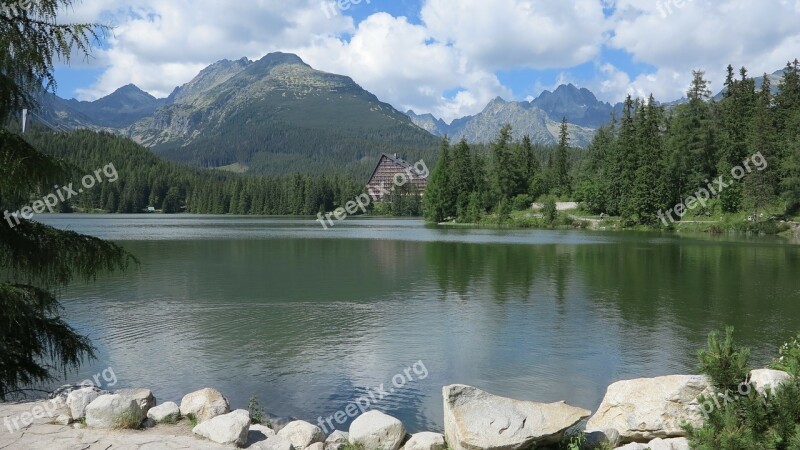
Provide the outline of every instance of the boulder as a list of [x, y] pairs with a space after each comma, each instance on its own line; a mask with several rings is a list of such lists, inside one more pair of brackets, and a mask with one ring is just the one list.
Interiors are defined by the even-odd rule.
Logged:
[[146, 415], [149, 410], [156, 405], [156, 399], [151, 391], [148, 389], [139, 388], [141, 389], [125, 389], [117, 390], [115, 394], [134, 399], [137, 403], [144, 414]]
[[132, 398], [114, 394], [106, 394], [97, 398], [86, 407], [86, 424], [88, 427], [105, 429], [118, 428], [136, 428], [140, 426], [145, 417], [140, 408], [138, 403]]
[[373, 450], [398, 450], [401, 446], [406, 434], [403, 424], [397, 419], [387, 415], [379, 411], [373, 410], [365, 413], [356, 418], [350, 426], [349, 433], [349, 439], [350, 443], [363, 446], [363, 448]]
[[748, 381], [756, 390], [760, 394], [764, 395], [768, 387], [773, 392], [783, 384], [792, 378], [792, 375], [784, 371], [767, 369], [757, 369], [751, 371], [748, 376]]
[[54, 419], [53, 423], [57, 425], [61, 425], [65, 426], [69, 425], [73, 423], [73, 421], [71, 417], [66, 415], [59, 415]]
[[325, 435], [320, 428], [307, 422], [298, 420], [289, 423], [276, 434], [289, 441], [295, 449], [304, 449], [312, 444], [325, 441]]
[[267, 426], [259, 424], [252, 424], [250, 428], [251, 431], [254, 431], [262, 434], [266, 437], [276, 436], [276, 432], [271, 428]]
[[349, 433], [340, 430], [336, 430], [328, 436], [324, 443], [324, 450], [341, 450], [349, 444]]
[[150, 408], [147, 413], [147, 417], [157, 423], [177, 421], [181, 416], [179, 406], [173, 402], [167, 402], [160, 405]]
[[[295, 450], [291, 443], [286, 439], [280, 436], [275, 435], [263, 441], [258, 442], [248, 447], [249, 450]], [[296, 449], [299, 450], [304, 450], [302, 449]]]
[[320, 442], [318, 442], [313, 444], [312, 444], [305, 449], [306, 450], [324, 450], [324, 443]]
[[66, 405], [70, 412], [70, 415], [73, 420], [79, 420], [85, 417], [85, 411], [87, 406], [102, 394], [96, 388], [90, 387], [70, 391], [67, 395], [66, 400]]
[[509, 450], [526, 449], [535, 446], [555, 444], [561, 440], [567, 430], [573, 427], [590, 415], [590, 411], [568, 405], [562, 402], [547, 404], [509, 399], [493, 395], [476, 388], [464, 385], [452, 385], [443, 387], [445, 434], [448, 445], [452, 450], [495, 449]]
[[250, 426], [250, 416], [248, 411], [244, 410], [237, 410], [230, 413], [216, 416], [209, 419], [199, 424], [193, 428], [192, 432], [198, 435], [220, 444], [229, 445], [243, 446], [247, 444], [248, 434]]
[[100, 395], [111, 393], [107, 391], [91, 385], [63, 385], [52, 392], [48, 396], [49, 399], [54, 400], [59, 400], [66, 405], [67, 397], [71, 392], [83, 389], [92, 389]]
[[413, 435], [406, 443], [403, 450], [446, 450], [447, 448], [444, 435], [439, 433], [427, 432], [421, 432]]
[[614, 450], [690, 450], [689, 441], [685, 438], [676, 438], [664, 439], [658, 438], [646, 444], [638, 443], [630, 443], [621, 447], [618, 447]]
[[598, 448], [615, 447], [619, 445], [620, 439], [619, 432], [615, 429], [607, 429], [605, 430], [585, 433], [586, 440], [585, 447], [592, 449]]
[[247, 440], [248, 445], [252, 445], [256, 443], [264, 441], [271, 437], [276, 435], [275, 431], [268, 427], [263, 425], [257, 424], [251, 424], [250, 427]]
[[697, 401], [698, 396], [703, 395], [709, 397], [713, 394], [709, 379], [705, 376], [685, 375], [669, 376], [616, 382], [610, 386], [597, 412], [589, 420], [586, 427], [587, 432], [615, 429], [619, 431], [621, 443], [638, 442], [646, 442], [657, 438], [684, 437], [686, 432], [680, 427], [685, 421], [697, 427], [702, 425], [703, 417], [700, 413], [700, 406]]
[[182, 416], [187, 417], [193, 414], [198, 424], [220, 415], [226, 414], [230, 412], [230, 407], [226, 398], [217, 390], [210, 388], [207, 388], [187, 394], [183, 398], [180, 405], [180, 412]]

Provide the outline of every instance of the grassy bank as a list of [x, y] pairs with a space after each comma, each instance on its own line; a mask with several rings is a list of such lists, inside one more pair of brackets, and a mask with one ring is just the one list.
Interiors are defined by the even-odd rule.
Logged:
[[725, 234], [797, 236], [800, 232], [800, 217], [787, 218], [787, 221], [760, 218], [756, 221], [748, 220], [748, 213], [707, 215], [700, 217], [688, 217], [680, 222], [653, 225], [631, 224], [618, 217], [600, 216], [580, 210], [561, 211], [550, 215], [531, 210], [526, 211], [514, 211], [504, 217], [495, 213], [483, 215], [478, 222], [464, 222], [452, 221], [440, 223], [439, 226], [466, 228], [548, 229], [583, 229], [607, 231], [654, 231], [684, 233], [705, 233], [714, 235]]

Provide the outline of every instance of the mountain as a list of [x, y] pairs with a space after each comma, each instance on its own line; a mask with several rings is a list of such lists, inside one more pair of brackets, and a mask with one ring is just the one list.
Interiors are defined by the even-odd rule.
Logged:
[[133, 124], [126, 132], [130, 137], [169, 159], [202, 167], [235, 167], [262, 173], [283, 173], [290, 171], [321, 174], [336, 168], [348, 168], [351, 173], [365, 173], [374, 166], [376, 156], [382, 152], [403, 154], [405, 158], [435, 157], [436, 137], [414, 125], [408, 117], [357, 85], [351, 78], [315, 70], [294, 54], [272, 53], [257, 61], [221, 61], [205, 69], [194, 79], [171, 94], [166, 105]]
[[591, 91], [585, 88], [578, 88], [572, 84], [561, 85], [553, 92], [546, 90], [537, 98], [529, 103], [543, 110], [552, 120], [560, 121], [565, 116], [570, 123], [589, 128], [597, 128], [610, 122], [611, 116], [615, 109], [611, 104], [599, 101]]
[[[512, 124], [514, 139], [520, 139], [527, 134], [535, 144], [556, 144], [558, 135], [561, 119], [555, 120], [542, 109], [530, 102], [508, 102], [499, 97], [490, 102], [481, 113], [474, 116], [469, 116], [455, 120], [449, 125], [429, 114], [417, 115], [411, 110], [407, 113], [413, 122], [418, 126], [438, 136], [448, 135], [454, 141], [464, 138], [471, 143], [489, 143], [496, 139], [500, 129], [507, 124]], [[595, 129], [570, 123], [569, 130], [573, 146], [584, 147], [591, 142]]]
[[92, 102], [74, 100], [66, 100], [66, 106], [82, 114], [90, 119], [92, 123], [100, 127], [113, 128], [125, 128], [137, 121], [154, 113], [158, 107], [166, 104], [166, 99], [158, 99], [134, 85], [130, 84], [120, 88], [111, 94]]
[[441, 136], [448, 134], [449, 126], [441, 119], [434, 117], [432, 114], [428, 113], [420, 115], [415, 114], [413, 110], [406, 111], [406, 114], [412, 121], [416, 125], [434, 135]]

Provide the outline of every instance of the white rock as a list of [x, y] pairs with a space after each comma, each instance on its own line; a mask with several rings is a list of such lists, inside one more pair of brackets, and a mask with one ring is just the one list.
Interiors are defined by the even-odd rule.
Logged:
[[280, 436], [276, 435], [268, 438], [267, 440], [258, 442], [248, 447], [249, 450], [293, 450], [295, 449], [290, 442], [286, 439]]
[[232, 445], [243, 446], [247, 443], [247, 439], [250, 425], [250, 416], [248, 411], [244, 410], [237, 410], [227, 414], [216, 416], [194, 427], [191, 432], [215, 442], [226, 445]]
[[324, 450], [324, 443], [318, 442], [313, 444], [312, 444], [305, 449], [306, 450]]
[[147, 417], [156, 423], [160, 423], [166, 421], [177, 421], [180, 417], [180, 410], [177, 404], [173, 402], [166, 402], [162, 404], [151, 408], [147, 411]]
[[66, 415], [59, 415], [54, 419], [53, 423], [59, 425], [64, 425], [64, 426], [72, 424], [73, 421], [72, 418]]
[[340, 430], [336, 430], [327, 437], [324, 444], [324, 450], [342, 450], [349, 442], [349, 433]]
[[649, 441], [657, 438], [684, 437], [687, 433], [680, 427], [685, 421], [696, 427], [702, 426], [703, 419], [697, 399], [701, 394], [709, 398], [713, 394], [709, 380], [706, 376], [686, 375], [675, 375], [662, 377], [630, 380], [617, 382], [610, 386], [597, 412], [589, 420], [586, 427], [586, 432], [601, 431], [609, 428], [619, 430], [621, 443]]
[[427, 432], [415, 433], [404, 446], [404, 450], [446, 450], [447, 448], [444, 435], [439, 433]]
[[267, 437], [275, 436], [276, 432], [271, 428], [267, 426], [258, 424], [252, 424], [250, 428], [251, 431], [255, 431], [260, 433]]
[[140, 389], [125, 389], [117, 390], [115, 394], [134, 399], [137, 403], [144, 414], [146, 414], [152, 407], [156, 406], [156, 399], [152, 392], [148, 389], [138, 388]]
[[399, 449], [405, 437], [406, 433], [404, 426], [398, 419], [387, 415], [379, 411], [373, 410], [365, 413], [355, 419], [352, 423], [349, 430], [349, 439], [352, 444], [362, 445], [365, 449], [376, 450], [395, 450]]
[[765, 394], [767, 387], [773, 392], [783, 384], [791, 379], [793, 377], [788, 373], [780, 370], [762, 369], [751, 370], [749, 374], [748, 379], [757, 392], [763, 395]]
[[685, 438], [676, 438], [664, 439], [658, 438], [646, 444], [638, 443], [630, 443], [620, 447], [618, 447], [614, 450], [690, 450], [689, 441]]
[[207, 388], [187, 394], [183, 398], [180, 405], [180, 412], [182, 416], [187, 417], [192, 414], [196, 419], [198, 424], [220, 415], [226, 414], [230, 412], [230, 407], [226, 398], [218, 391], [211, 388]]
[[272, 429], [264, 425], [258, 424], [251, 424], [249, 430], [247, 441], [248, 447], [252, 445], [266, 440], [271, 437], [276, 435], [276, 432]]
[[114, 394], [101, 395], [86, 407], [86, 426], [93, 428], [101, 428], [105, 429], [135, 427], [141, 424], [145, 417], [136, 401], [132, 398]]
[[95, 388], [89, 387], [71, 391], [67, 396], [66, 404], [69, 409], [72, 420], [78, 420], [85, 417], [85, 409], [89, 404], [101, 395]]
[[298, 420], [289, 423], [276, 434], [281, 437], [289, 441], [295, 449], [304, 449], [312, 444], [319, 442], [324, 442], [326, 436], [320, 428], [307, 422]]
[[487, 449], [517, 450], [558, 443], [564, 435], [565, 431], [573, 427], [590, 415], [590, 411], [568, 405], [562, 402], [547, 404], [517, 400], [496, 396], [473, 387], [462, 385], [452, 385], [443, 387], [445, 434], [448, 447], [455, 450]]

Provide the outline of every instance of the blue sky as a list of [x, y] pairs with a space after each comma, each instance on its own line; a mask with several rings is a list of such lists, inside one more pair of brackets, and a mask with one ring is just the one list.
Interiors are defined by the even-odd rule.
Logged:
[[603, 101], [618, 102], [628, 94], [641, 97], [653, 93], [658, 100], [669, 101], [682, 97], [694, 69], [705, 69], [714, 89], [720, 88], [726, 64], [745, 65], [754, 73], [774, 72], [800, 52], [800, 0], [767, 0], [763, 3], [742, 0], [573, 0], [364, 0], [356, 4], [341, 0], [341, 8], [332, 0], [251, 0], [229, 4], [210, 0], [84, 0], [68, 13], [67, 20], [104, 22], [115, 26], [114, 35], [105, 41], [89, 64], [75, 60], [70, 68], [58, 67], [59, 96], [87, 100], [97, 99], [130, 82], [158, 97], [166, 96], [175, 87], [189, 81], [202, 68], [221, 59], [258, 58], [272, 51], [293, 52], [317, 69], [346, 75], [400, 110], [414, 109], [418, 113], [430, 112], [447, 120], [478, 112], [496, 95], [509, 100], [525, 100], [567, 82], [591, 89]]

